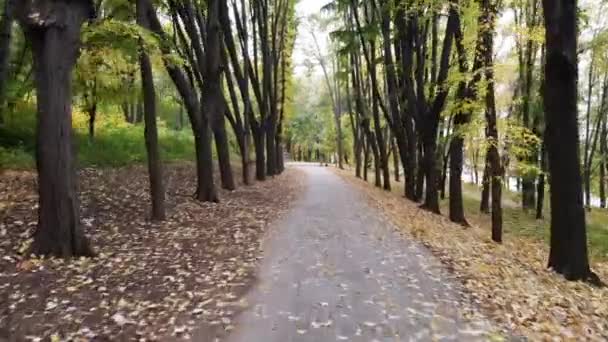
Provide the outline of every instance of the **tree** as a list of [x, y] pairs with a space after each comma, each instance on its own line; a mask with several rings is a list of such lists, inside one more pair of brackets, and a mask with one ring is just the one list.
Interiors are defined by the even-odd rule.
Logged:
[[[315, 31], [315, 26], [310, 29], [310, 34], [313, 39], [314, 45], [314, 50], [312, 51], [322, 71], [326, 87], [328, 89], [332, 105], [334, 116], [334, 124], [336, 128], [336, 136], [338, 160], [338, 168], [343, 169], [344, 150], [343, 147], [343, 138], [341, 121], [342, 111], [341, 84], [339, 77], [340, 68], [339, 67], [340, 60], [338, 55], [327, 56], [323, 55]], [[331, 64], [333, 67], [333, 80], [330, 76], [330, 71], [328, 65], [328, 59], [330, 59]], [[313, 20], [317, 18], [312, 17], [308, 20]]]
[[41, 2], [29, 0], [19, 2], [17, 8], [18, 18], [27, 38], [32, 45], [35, 71], [37, 102], [37, 164], [39, 191], [39, 217], [31, 252], [40, 255], [52, 255], [62, 257], [91, 256], [93, 252], [80, 224], [79, 201], [77, 190], [77, 179], [72, 148], [71, 108], [71, 73], [79, 53], [81, 27], [85, 21], [93, 16], [93, 4], [90, 0]]
[[569, 280], [587, 280], [597, 283], [600, 279], [590, 270], [588, 258], [585, 216], [582, 194], [582, 182], [580, 170], [579, 142], [577, 118], [577, 72], [578, 68], [577, 43], [577, 0], [543, 0], [545, 19], [546, 54], [545, 75], [546, 84], [544, 98], [546, 121], [546, 134], [549, 162], [551, 193], [550, 197], [551, 207], [551, 231], [549, 265], [555, 272], [562, 274]]
[[[183, 101], [187, 111], [194, 137], [196, 154], [197, 182], [196, 198], [200, 201], [219, 202], [213, 176], [213, 165], [211, 143], [211, 134], [208, 117], [203, 112], [193, 80], [188, 77], [193, 71], [201, 69], [190, 53], [190, 59], [188, 60], [189, 68], [175, 64], [169, 58], [165, 58], [165, 66]], [[150, 0], [144, 0], [141, 4], [148, 18], [149, 30], [166, 40], [166, 36], [154, 7]], [[195, 35], [202, 31], [198, 31], [191, 20], [185, 22], [189, 23], [191, 29], [186, 31], [194, 35], [191, 41], [195, 50], [202, 60], [202, 40]], [[169, 56], [170, 52], [168, 44], [161, 44], [162, 53]], [[173, 3], [173, 12], [174, 22], [177, 21], [176, 13], [178, 4]], [[196, 82], [203, 83], [199, 74]], [[189, 53], [193, 49], [187, 46]], [[191, 7], [181, 8], [187, 10]], [[179, 36], [184, 40], [183, 34]]]
[[[161, 221], [165, 219], [165, 207], [164, 202], [165, 196], [163, 183], [162, 166], [160, 158], [157, 126], [156, 119], [157, 115], [156, 106], [156, 94], [152, 68], [149, 56], [142, 43], [140, 54], [140, 68], [142, 83], [142, 88], [144, 103], [145, 141], [148, 159], [148, 169], [150, 185], [150, 191], [152, 203], [152, 220]], [[137, 19], [137, 23], [143, 27], [150, 27], [143, 2], [143, 0], [138, 0], [136, 4]]]
[[497, 124], [497, 117], [495, 93], [494, 65], [493, 60], [494, 42], [493, 38], [496, 18], [497, 14], [496, 1], [492, 0], [482, 0], [481, 4], [482, 8], [481, 18], [481, 22], [483, 26], [481, 35], [483, 55], [483, 63], [485, 70], [485, 75], [487, 86], [485, 99], [486, 133], [486, 137], [488, 142], [487, 158], [491, 189], [492, 206], [491, 204], [492, 240], [499, 243], [502, 242], [502, 226], [503, 222], [502, 213], [502, 177], [504, 173], [498, 148], [499, 140]]
[[0, 20], [0, 123], [2, 122], [4, 107], [4, 103], [9, 66], [10, 48], [12, 40], [12, 31], [14, 18], [15, 0], [5, 0], [3, 8], [2, 17]]
[[[205, 65], [199, 66], [204, 70], [203, 74], [202, 97], [201, 101], [203, 105], [203, 109], [210, 121], [211, 127], [214, 133], [222, 183], [222, 187], [228, 190], [234, 190], [236, 187], [234, 182], [230, 160], [230, 155], [228, 139], [225, 128], [225, 114], [228, 109], [221, 84], [222, 70], [221, 64], [222, 60], [222, 36], [219, 23], [220, 7], [218, 0], [207, 0], [207, 18], [205, 53]], [[202, 64], [201, 59], [198, 64]]]

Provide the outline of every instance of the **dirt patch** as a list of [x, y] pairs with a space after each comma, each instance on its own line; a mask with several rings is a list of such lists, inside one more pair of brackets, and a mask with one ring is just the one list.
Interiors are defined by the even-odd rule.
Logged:
[[146, 170], [140, 166], [109, 170], [84, 169], [80, 172], [81, 204], [83, 226], [99, 257], [67, 261], [56, 259], [41, 260], [23, 256], [36, 225], [37, 201], [35, 175], [31, 173], [3, 173], [0, 180], [0, 340], [90, 340], [107, 341], [188, 339], [195, 336], [197, 340], [213, 340], [216, 335], [232, 329], [232, 319], [246, 304], [242, 297], [254, 280], [257, 261], [261, 254], [260, 241], [266, 227], [287, 210], [299, 191], [298, 170], [289, 169], [281, 176], [247, 187], [241, 186], [234, 192], [220, 191], [220, 204], [200, 203], [190, 197], [195, 185], [194, 168], [190, 165], [170, 165], [166, 169], [168, 221], [154, 224], [148, 220], [149, 200]]
[[[421, 210], [418, 205], [396, 194], [380, 190], [352, 176], [349, 172], [336, 170], [337, 174], [368, 196], [371, 205], [380, 209], [406, 234], [422, 242], [456, 274], [487, 316], [516, 333], [524, 335], [535, 341], [564, 340], [568, 341], [583, 340], [603, 341], [608, 339], [608, 288], [597, 289], [581, 282], [568, 282], [546, 268], [549, 248], [538, 241], [514, 236], [505, 236], [505, 242], [501, 245], [493, 243], [490, 238], [490, 231], [475, 226], [466, 229], [450, 222], [447, 218]], [[608, 264], [598, 263], [592, 266], [603, 280], [608, 280]]]

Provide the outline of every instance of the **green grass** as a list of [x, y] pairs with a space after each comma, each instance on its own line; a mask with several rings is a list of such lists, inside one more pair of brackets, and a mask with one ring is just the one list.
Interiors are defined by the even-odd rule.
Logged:
[[[87, 117], [75, 111], [73, 120], [75, 147], [78, 153], [77, 160], [79, 167], [117, 167], [146, 161], [146, 154], [143, 125], [133, 125], [126, 123], [120, 113], [100, 113], [96, 128], [95, 138], [91, 141], [88, 136], [87, 129]], [[11, 113], [0, 128], [0, 169], [14, 169], [19, 170], [35, 168], [35, 113], [32, 107], [25, 107], [20, 109], [18, 113]], [[169, 128], [164, 121], [159, 121], [159, 139], [161, 150], [161, 156], [164, 161], [171, 161], [194, 160], [194, 144], [192, 135], [190, 130], [186, 128], [180, 131]]]
[[[503, 190], [503, 218], [504, 222], [503, 226], [505, 237], [511, 234], [524, 237], [544, 241], [548, 244], [550, 236], [550, 209], [548, 204], [549, 198], [549, 192], [545, 196], [545, 202], [544, 219], [538, 220], [535, 217], [535, 211], [524, 212], [520, 205], [520, 194], [510, 191]], [[603, 260], [608, 259], [608, 210], [605, 209], [593, 208], [592, 211], [586, 213], [589, 250], [591, 258], [598, 260]], [[465, 194], [464, 199], [465, 212], [468, 218], [477, 223], [490, 226], [490, 219], [489, 215], [483, 215], [479, 213], [480, 200], [480, 191], [475, 185], [469, 184], [464, 184], [463, 189]], [[447, 200], [445, 200], [443, 209], [447, 214]]]
[[33, 155], [29, 152], [20, 147], [6, 148], [0, 146], [0, 170], [7, 169], [20, 170], [24, 170], [31, 169], [35, 163]]
[[[534, 211], [525, 212], [520, 208], [521, 196], [517, 193], [503, 189], [503, 227], [505, 238], [508, 239], [509, 235], [523, 237], [549, 243], [550, 216], [549, 199], [549, 192], [545, 196], [544, 220], [536, 220]], [[608, 260], [608, 209], [593, 208], [591, 212], [586, 212], [588, 240], [590, 257], [595, 260]], [[490, 215], [480, 213], [480, 190], [475, 184], [463, 183], [463, 202], [465, 209], [465, 215], [470, 222], [486, 228], [490, 231]], [[392, 191], [397, 194], [403, 195], [403, 182], [396, 183], [391, 179]], [[441, 201], [442, 214], [447, 215], [449, 211], [447, 199]], [[368, 182], [373, 186], [374, 182], [373, 170], [369, 170]]]

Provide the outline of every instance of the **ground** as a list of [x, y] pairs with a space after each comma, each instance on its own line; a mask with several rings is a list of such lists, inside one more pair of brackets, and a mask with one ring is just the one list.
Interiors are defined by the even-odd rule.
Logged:
[[[313, 165], [290, 165], [284, 175], [232, 192], [221, 191], [221, 204], [200, 204], [191, 198], [194, 177], [191, 165], [172, 165], [166, 170], [169, 221], [156, 225], [146, 221], [148, 202], [145, 169], [140, 166], [109, 170], [86, 169], [80, 172], [83, 224], [98, 253], [98, 258], [66, 261], [53, 259], [41, 260], [24, 256], [35, 221], [36, 203], [34, 176], [27, 173], [5, 173], [0, 180], [0, 328], [0, 340], [62, 340], [71, 339], [110, 341], [146, 340], [243, 341], [290, 341], [511, 340], [524, 336], [532, 340], [605, 340], [608, 336], [608, 290], [566, 281], [545, 268], [547, 250], [542, 242], [507, 233], [503, 246], [490, 242], [488, 229], [474, 225], [466, 229], [428, 212], [398, 194], [377, 189], [346, 172]], [[606, 263], [592, 265], [604, 279], [608, 279]]]
[[55, 259], [33, 259], [25, 255], [36, 220], [35, 176], [31, 173], [7, 172], [0, 177], [0, 304], [0, 341], [91, 339], [102, 341], [184, 338], [194, 335], [213, 336], [232, 327], [231, 321], [245, 304], [239, 300], [253, 282], [260, 249], [261, 238], [267, 226], [281, 216], [299, 191], [298, 170], [288, 170], [284, 175], [249, 187], [242, 186], [234, 192], [221, 191], [221, 204], [200, 203], [192, 199], [195, 178], [193, 165], [168, 165], [166, 171], [168, 220], [163, 223], [152, 223], [147, 220], [149, 204], [146, 167], [136, 166], [117, 169], [85, 169], [80, 172], [83, 226], [98, 254], [97, 258], [66, 261]]
[[[604, 341], [608, 339], [608, 306], [605, 299], [608, 295], [608, 288], [597, 288], [581, 282], [569, 282], [547, 268], [548, 246], [537, 234], [522, 234], [522, 228], [514, 225], [535, 220], [522, 218], [527, 215], [519, 214], [521, 218], [505, 220], [503, 244], [495, 244], [490, 238], [489, 217], [479, 214], [479, 200], [475, 203], [465, 196], [465, 206], [467, 217], [472, 226], [467, 228], [450, 222], [447, 217], [433, 214], [420, 208], [420, 204], [406, 200], [403, 196], [402, 182], [394, 184], [393, 191], [389, 192], [376, 188], [371, 184], [354, 177], [353, 172], [335, 170], [344, 180], [364, 194], [370, 206], [383, 212], [402, 233], [424, 244], [457, 277], [487, 317], [501, 326], [508, 328], [514, 335], [523, 336], [534, 341]], [[592, 268], [604, 280], [608, 279], [608, 263], [603, 258], [595, 258], [592, 263]], [[447, 208], [442, 207], [442, 213], [447, 214]], [[507, 207], [511, 212], [516, 209]]]
[[306, 173], [305, 192], [287, 215], [273, 226], [272, 233], [263, 245], [265, 253], [257, 286], [246, 298], [251, 307], [240, 316], [235, 331], [227, 341], [325, 341], [348, 340], [352, 341], [445, 340], [488, 340], [498, 330], [470, 304], [460, 284], [428, 250], [412, 239], [398, 233], [395, 226], [383, 217], [381, 211], [368, 205], [363, 195], [326, 168], [314, 166], [303, 166], [302, 170]]

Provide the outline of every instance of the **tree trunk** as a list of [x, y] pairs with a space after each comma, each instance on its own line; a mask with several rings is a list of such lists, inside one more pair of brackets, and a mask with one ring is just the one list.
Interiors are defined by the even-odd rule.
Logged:
[[544, 103], [545, 110], [547, 147], [549, 162], [551, 194], [551, 229], [549, 267], [569, 280], [589, 280], [597, 283], [600, 279], [590, 271], [588, 257], [585, 214], [583, 205], [580, 167], [579, 142], [577, 116], [577, 34], [577, 0], [543, 0], [545, 18], [546, 40], [545, 90]]
[[89, 140], [92, 142], [94, 140], [95, 134], [95, 127], [97, 112], [97, 103], [94, 103], [89, 107], [88, 112], [88, 119], [89, 117], [88, 124], [88, 132]]
[[537, 190], [536, 219], [539, 220], [543, 219], [543, 214], [544, 202], [546, 175], [545, 177], [546, 171], [546, 153], [545, 148], [543, 143], [543, 147], [541, 151], [541, 157], [540, 164], [541, 172], [538, 179]]
[[583, 181], [584, 187], [584, 202], [585, 208], [589, 211], [591, 211], [591, 170], [587, 167], [585, 167], [583, 173], [584, 177]]
[[523, 176], [521, 181], [522, 197], [522, 209], [527, 210], [534, 208], [536, 203], [535, 196], [536, 187], [534, 183], [534, 178], [526, 175]]
[[355, 144], [355, 152], [354, 150], [355, 156], [354, 155], [355, 160], [356, 176], [357, 178], [361, 178], [362, 160], [361, 155], [363, 147], [362, 145], [364, 144], [364, 140], [362, 136], [359, 136]]
[[231, 167], [229, 144], [225, 126], [225, 115], [228, 108], [223, 94], [221, 80], [222, 68], [221, 64], [222, 48], [219, 18], [219, 12], [220, 8], [219, 0], [207, 0], [208, 11], [206, 33], [206, 45], [204, 83], [202, 91], [202, 102], [204, 109], [203, 115], [209, 118], [211, 128], [214, 134], [222, 187], [228, 190], [233, 190], [236, 188]]
[[480, 206], [480, 211], [483, 213], [489, 214], [490, 212], [490, 177], [491, 179], [490, 172], [491, 174], [490, 165], [489, 147], [486, 156], [485, 166], [482, 181], [482, 188]]
[[138, 100], [136, 106], [136, 112], [135, 110], [136, 115], [134, 121], [134, 123], [140, 123], [143, 121], [144, 117], [144, 105], [142, 101]]
[[[149, 56], [145, 51], [142, 45], [140, 55], [140, 65], [144, 110], [145, 134], [145, 143], [147, 152], [149, 181], [150, 183], [150, 192], [152, 204], [152, 211], [151, 216], [153, 221], [163, 221], [165, 218], [165, 192], [163, 182], [163, 178], [162, 163], [160, 157], [157, 124], [156, 118], [157, 116], [156, 95], [152, 68]], [[148, 20], [145, 13], [145, 7], [140, 0], [138, 0], [136, 5], [137, 9], [137, 21], [140, 26], [144, 27], [149, 27]]]
[[449, 217], [451, 221], [465, 226], [469, 225], [465, 217], [464, 211], [462, 187], [462, 179], [463, 153], [463, 149], [464, 141], [462, 137], [453, 137], [450, 146], [450, 156], [449, 160], [450, 168], [449, 191]]
[[483, 62], [485, 69], [485, 74], [487, 85], [485, 100], [486, 109], [485, 112], [487, 127], [486, 133], [489, 146], [487, 154], [488, 159], [492, 201], [492, 240], [498, 243], [502, 243], [502, 225], [503, 221], [502, 214], [502, 177], [504, 173], [499, 152], [499, 138], [497, 124], [497, 117], [495, 93], [494, 67], [493, 58], [494, 44], [493, 40], [495, 23], [497, 13], [495, 0], [482, 0], [482, 12], [486, 26], [481, 35], [482, 43], [482, 47], [481, 51], [484, 55]]
[[397, 70], [401, 76], [400, 79], [399, 90], [401, 94], [400, 102], [406, 104], [401, 111], [405, 135], [405, 145], [406, 151], [401, 155], [404, 168], [405, 188], [404, 186], [405, 197], [413, 201], [419, 201], [422, 195], [422, 180], [418, 179], [417, 168], [418, 163], [417, 154], [417, 148], [415, 131], [413, 125], [414, 116], [417, 111], [417, 104], [413, 97], [408, 99], [408, 96], [413, 96], [413, 91], [407, 91], [413, 87], [411, 78], [412, 60], [413, 48], [412, 50], [411, 28], [414, 26], [406, 20], [406, 12], [404, 6], [397, 6], [394, 22], [394, 26], [397, 30], [397, 38], [395, 41], [396, 60], [401, 62]]
[[391, 142], [391, 147], [393, 156], [394, 172], [395, 182], [400, 182], [400, 164], [399, 149], [397, 148], [396, 139], [392, 139]]
[[0, 123], [3, 123], [6, 86], [9, 72], [10, 50], [12, 39], [12, 29], [14, 18], [15, 0], [4, 0], [3, 18], [0, 21]]
[[607, 134], [608, 134], [606, 119], [605, 117], [602, 123], [600, 142], [600, 159], [599, 182], [599, 186], [600, 208], [606, 208], [606, 170], [607, 166], [606, 161], [606, 155], [608, 152]]
[[418, 139], [418, 161], [416, 169], [417, 174], [415, 180], [416, 180], [415, 195], [414, 201], [418, 202], [422, 200], [424, 192], [425, 172], [425, 168], [423, 164], [425, 159], [421, 141], [421, 139]]
[[30, 1], [23, 1], [18, 4], [17, 12], [26, 36], [32, 47], [35, 70], [37, 99], [37, 163], [39, 194], [38, 225], [32, 246], [32, 253], [38, 255], [51, 255], [61, 257], [92, 256], [93, 252], [80, 224], [79, 201], [77, 190], [78, 183], [72, 147], [72, 101], [71, 73], [78, 56], [81, 25], [92, 15], [93, 7], [89, 1], [74, 1], [59, 0], [43, 5]]
[[195, 196], [197, 200], [205, 202], [219, 202], [219, 198], [215, 187], [213, 171], [213, 163], [211, 143], [212, 135], [207, 119], [203, 117], [200, 124], [200, 127], [193, 127], [193, 134], [195, 138], [195, 146], [197, 170], [197, 188]]
[[[205, 112], [206, 110], [207, 115], [211, 115], [211, 124], [214, 135], [220, 173], [222, 188], [232, 191], [236, 189], [235, 181], [234, 180], [230, 158], [230, 148], [227, 133], [225, 127], [225, 119], [222, 111], [210, 113], [207, 109], [211, 106], [206, 106]], [[216, 90], [216, 96], [221, 96], [221, 101], [223, 101], [223, 96], [220, 89], [219, 95]], [[219, 110], [221, 106], [216, 109]]]
[[[197, 179], [197, 188], [195, 196], [198, 201], [206, 201], [217, 202], [219, 201], [215, 187], [213, 175], [213, 164], [211, 142], [211, 136], [208, 117], [204, 115], [201, 109], [201, 105], [195, 89], [191, 81], [187, 76], [188, 70], [178, 67], [176, 64], [165, 61], [165, 67], [168, 73], [176, 87], [182, 99], [188, 115], [194, 137], [196, 157]], [[146, 28], [166, 39], [166, 35], [159, 20], [153, 3], [149, 0], [141, 0], [150, 27]], [[161, 51], [165, 54], [169, 54], [170, 52], [167, 46], [161, 44]]]
[[264, 144], [265, 137], [263, 129], [259, 127], [255, 128], [254, 129], [252, 125], [252, 133], [254, 142], [254, 146], [256, 154], [256, 179], [259, 181], [263, 181], [266, 179], [265, 160], [265, 142]]
[[273, 119], [271, 114], [267, 119], [265, 127], [266, 129], [266, 172], [267, 176], [273, 176], [277, 174], [276, 165], [276, 145], [275, 147], [276, 139], [276, 131], [277, 129], [276, 124], [276, 120]]
[[367, 138], [366, 138], [362, 141], [364, 141], [364, 153], [363, 172], [363, 178], [367, 183], [368, 179], [369, 159], [369, 152], [370, 148], [369, 147], [369, 143]]
[[437, 214], [440, 214], [439, 204], [437, 175], [436, 158], [436, 148], [437, 144], [435, 139], [437, 130], [434, 126], [434, 122], [427, 122], [427, 127], [424, 129], [423, 138], [424, 160], [425, 178], [426, 185], [425, 190], [425, 198], [422, 207], [425, 209]]

